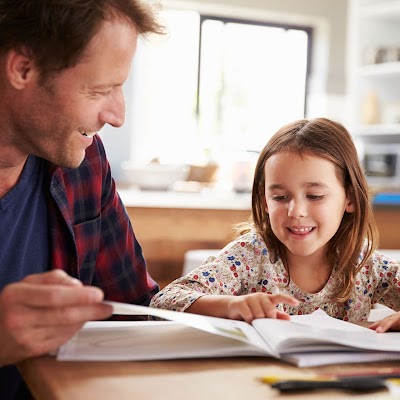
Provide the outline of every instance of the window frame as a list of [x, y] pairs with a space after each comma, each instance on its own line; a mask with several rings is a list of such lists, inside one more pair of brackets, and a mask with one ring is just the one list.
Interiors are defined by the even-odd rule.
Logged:
[[304, 118], [307, 114], [307, 100], [309, 92], [310, 78], [312, 70], [312, 59], [313, 51], [312, 47], [313, 41], [313, 27], [306, 25], [300, 25], [284, 23], [280, 23], [269, 21], [262, 21], [250, 19], [245, 19], [230, 17], [224, 17], [211, 14], [199, 13], [200, 20], [199, 25], [198, 61], [197, 80], [196, 105], [195, 111], [197, 118], [199, 118], [200, 110], [200, 98], [201, 76], [201, 64], [202, 42], [203, 22], [207, 20], [212, 20], [219, 21], [225, 24], [228, 23], [234, 23], [259, 26], [281, 28], [285, 30], [300, 30], [306, 32], [307, 36], [307, 61], [305, 81], [305, 89], [304, 108], [303, 112]]

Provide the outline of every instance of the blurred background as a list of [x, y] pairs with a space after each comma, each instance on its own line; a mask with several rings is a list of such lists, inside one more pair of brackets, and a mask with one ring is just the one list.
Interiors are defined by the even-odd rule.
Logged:
[[[167, 281], [180, 274], [187, 250], [220, 248], [232, 238], [232, 225], [248, 217], [251, 203], [250, 195], [254, 166], [259, 153], [270, 137], [279, 127], [298, 118], [327, 117], [343, 123], [352, 133], [374, 194], [374, 209], [381, 233], [380, 248], [400, 249], [399, 221], [400, 150], [400, 0], [202, 0], [194, 1], [162, 0], [152, 3], [161, 5], [160, 16], [166, 27], [167, 35], [141, 38], [125, 90], [127, 102], [125, 125], [117, 130], [107, 127], [101, 132], [119, 192], [126, 205], [151, 270]], [[162, 277], [162, 271], [168, 271], [168, 276]]]
[[[156, 161], [162, 164], [219, 165], [214, 178], [227, 189], [233, 184], [232, 179], [245, 180], [244, 176], [238, 177], [236, 161], [243, 167], [254, 159], [272, 134], [284, 124], [298, 118], [325, 115], [346, 121], [348, 109], [345, 104], [346, 92], [346, 49], [349, 4], [347, 0], [234, 0], [214, 2], [205, 0], [196, 2], [165, 0], [155, 4], [161, 4], [160, 16], [167, 28], [167, 34], [163, 36], [141, 38], [129, 81], [125, 88], [127, 100], [127, 119], [124, 127], [115, 133], [104, 135], [115, 178], [122, 182], [135, 180], [126, 168]], [[239, 187], [247, 182], [238, 182]]]

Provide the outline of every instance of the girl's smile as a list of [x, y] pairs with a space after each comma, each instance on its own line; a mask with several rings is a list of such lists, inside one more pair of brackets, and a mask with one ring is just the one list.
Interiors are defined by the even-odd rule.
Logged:
[[315, 227], [302, 227], [292, 226], [287, 228], [290, 233], [294, 239], [298, 240], [302, 240], [309, 237], [313, 231], [314, 231]]

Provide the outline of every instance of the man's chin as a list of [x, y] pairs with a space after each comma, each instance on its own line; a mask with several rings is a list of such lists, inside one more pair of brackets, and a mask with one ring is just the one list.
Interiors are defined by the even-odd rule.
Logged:
[[85, 151], [84, 151], [80, 158], [76, 158], [72, 159], [73, 158], [67, 159], [65, 159], [53, 162], [55, 164], [63, 168], [75, 169], [79, 167], [81, 165], [85, 158]]

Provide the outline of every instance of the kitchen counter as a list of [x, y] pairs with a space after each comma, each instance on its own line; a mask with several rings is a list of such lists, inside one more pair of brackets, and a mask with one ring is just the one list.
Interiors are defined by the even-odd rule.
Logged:
[[200, 249], [220, 249], [236, 237], [235, 225], [250, 219], [251, 193], [222, 192], [206, 189], [199, 193], [164, 191], [143, 191], [131, 189], [118, 189], [121, 198], [124, 203], [132, 223], [135, 234], [143, 250], [150, 274], [162, 287], [181, 275], [186, 251]]
[[373, 199], [373, 204], [375, 207], [386, 206], [396, 207], [400, 206], [400, 192], [382, 192], [376, 194]]
[[250, 210], [251, 206], [251, 193], [237, 193], [230, 191], [221, 191], [205, 189], [200, 192], [186, 192], [164, 191], [147, 191], [135, 189], [118, 189], [121, 199], [127, 207], [173, 208], [198, 209]]
[[[231, 191], [220, 191], [209, 189], [205, 189], [200, 192], [151, 191], [134, 189], [117, 189], [126, 207], [141, 207], [201, 209], [247, 210], [251, 210], [251, 193], [238, 193]], [[382, 192], [375, 195], [373, 199], [373, 205], [377, 207], [385, 206], [396, 207], [400, 207], [400, 192]]]
[[[131, 189], [121, 188], [118, 191], [130, 217], [135, 234], [143, 250], [150, 274], [162, 287], [181, 275], [186, 252], [190, 250], [203, 249], [221, 249], [237, 236], [236, 225], [249, 219], [251, 215], [251, 193], [220, 192], [209, 189], [196, 193], [165, 191], [143, 191]], [[380, 235], [379, 246], [382, 249], [400, 249], [400, 194], [396, 195], [375, 197], [374, 212]]]

